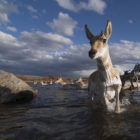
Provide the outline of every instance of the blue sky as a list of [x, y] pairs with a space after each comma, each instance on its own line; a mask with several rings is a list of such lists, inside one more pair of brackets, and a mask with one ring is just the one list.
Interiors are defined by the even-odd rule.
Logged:
[[136, 62], [140, 63], [140, 35], [139, 37], [140, 29], [140, 7], [139, 9], [140, 2], [137, 0], [76, 0], [12, 0], [0, 0], [0, 65], [0, 69], [7, 70], [16, 73], [35, 75], [42, 75], [55, 74], [65, 76], [87, 76], [96, 69], [96, 62], [88, 57], [88, 52], [90, 48], [89, 43], [85, 35], [84, 26], [86, 23], [94, 34], [99, 34], [102, 30], [104, 31], [106, 25], [106, 21], [108, 18], [112, 21], [113, 29], [112, 35], [109, 41], [110, 53], [114, 66], [121, 72], [127, 69], [132, 69]]

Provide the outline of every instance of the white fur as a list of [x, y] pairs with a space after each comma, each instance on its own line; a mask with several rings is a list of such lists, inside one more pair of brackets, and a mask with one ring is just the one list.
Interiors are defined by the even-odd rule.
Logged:
[[105, 62], [104, 61], [104, 65], [107, 65], [109, 61], [110, 57], [109, 54]]
[[95, 103], [99, 103], [103, 105], [105, 104], [109, 112], [110, 111], [114, 111], [115, 106], [115, 102], [110, 102], [110, 100], [115, 98], [115, 90], [112, 91], [111, 89], [111, 91], [107, 89], [108, 85], [107, 86], [105, 82], [104, 84], [104, 82], [100, 84], [100, 86], [95, 85], [95, 83], [91, 82], [90, 86], [90, 90], [89, 88], [91, 94], [90, 97], [91, 95], [91, 100], [95, 102]]
[[104, 56], [104, 55], [106, 52], [106, 48], [105, 47], [103, 48], [99, 51], [97, 52], [94, 58], [96, 59], [100, 57]]
[[[113, 79], [108, 79], [108, 77], [106, 82], [96, 83], [99, 85], [95, 85], [97, 84], [91, 81], [89, 87], [89, 91], [91, 98], [92, 101], [96, 102], [100, 102], [101, 104], [105, 104], [109, 112], [110, 111], [114, 111], [115, 105], [116, 105], [115, 94], [115, 89], [114, 85], [119, 85], [117, 84], [121, 85], [121, 80], [116, 78], [116, 77]], [[115, 101], [110, 101], [113, 100]]]

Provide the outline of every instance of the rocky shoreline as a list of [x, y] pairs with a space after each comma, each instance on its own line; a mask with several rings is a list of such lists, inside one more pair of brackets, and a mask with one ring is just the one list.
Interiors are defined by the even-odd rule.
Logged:
[[29, 86], [26, 82], [16, 77], [14, 74], [0, 70], [0, 104], [11, 103], [17, 103], [15, 102], [21, 103], [26, 102], [31, 100], [35, 97], [37, 96], [38, 92], [38, 91]]

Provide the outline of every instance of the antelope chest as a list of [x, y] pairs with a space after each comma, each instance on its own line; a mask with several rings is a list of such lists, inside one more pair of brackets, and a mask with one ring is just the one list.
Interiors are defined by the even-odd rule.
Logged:
[[99, 102], [103, 103], [106, 101], [104, 100], [112, 101], [110, 100], [115, 99], [115, 95], [116, 87], [115, 85], [119, 85], [117, 84], [121, 85], [121, 83], [120, 79], [115, 78], [112, 80], [108, 80], [105, 82], [99, 81], [101, 82], [97, 81], [91, 80], [89, 84], [89, 91], [91, 99], [95, 101], [95, 102]]

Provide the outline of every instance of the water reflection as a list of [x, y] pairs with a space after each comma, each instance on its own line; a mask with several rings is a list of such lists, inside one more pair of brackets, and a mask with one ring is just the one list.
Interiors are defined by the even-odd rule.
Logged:
[[[139, 103], [132, 104], [128, 106], [128, 110], [119, 115], [95, 109], [93, 109], [89, 102], [88, 92], [81, 90], [65, 90], [45, 87], [37, 86], [39, 91], [39, 95], [36, 99], [29, 103], [24, 105], [6, 105], [0, 106], [0, 139], [13, 140], [44, 140], [49, 139], [49, 140], [53, 139], [58, 140], [73, 140], [77, 139], [84, 140], [112, 140], [119, 139], [119, 140], [139, 139], [140, 134], [137, 132], [140, 132], [140, 114]], [[139, 100], [140, 96], [136, 93], [133, 94], [133, 100]]]

